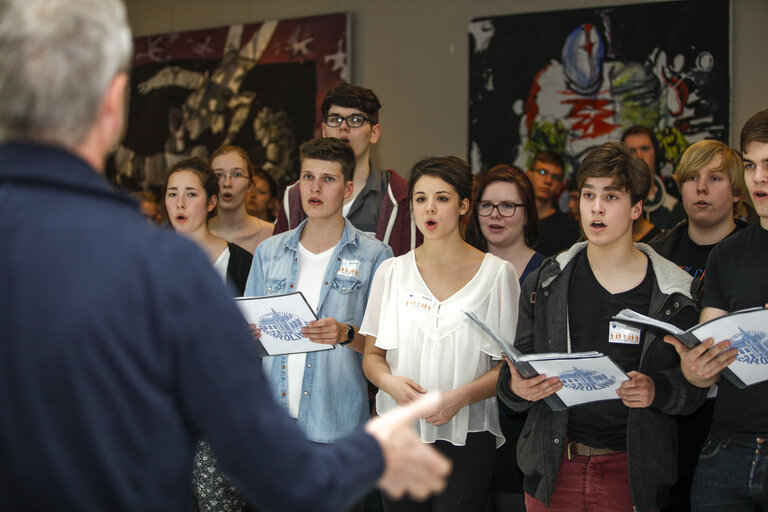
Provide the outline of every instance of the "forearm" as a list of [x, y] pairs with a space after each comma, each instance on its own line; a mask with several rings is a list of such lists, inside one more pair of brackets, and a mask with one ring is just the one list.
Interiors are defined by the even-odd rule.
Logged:
[[456, 396], [463, 406], [469, 405], [476, 402], [492, 397], [496, 396], [496, 385], [501, 367], [501, 363], [498, 363], [487, 372], [475, 380], [465, 385], [461, 386], [450, 392]]
[[378, 388], [386, 390], [382, 385], [382, 380], [386, 380], [386, 377], [391, 376], [391, 370], [386, 360], [386, 352], [374, 346], [377, 338], [373, 336], [365, 336], [365, 348], [362, 365], [364, 374], [368, 380]]
[[[354, 338], [352, 342], [346, 345], [345, 344], [346, 348], [353, 350], [358, 353], [364, 354], [365, 348], [365, 336], [361, 335], [358, 327], [353, 327], [355, 331]], [[347, 324], [344, 324], [345, 329]]]

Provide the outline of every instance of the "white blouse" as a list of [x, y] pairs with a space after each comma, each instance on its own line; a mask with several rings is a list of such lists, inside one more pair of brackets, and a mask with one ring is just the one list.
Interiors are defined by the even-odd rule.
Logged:
[[[513, 264], [487, 253], [478, 271], [466, 285], [442, 302], [436, 299], [423, 281], [416, 264], [414, 250], [404, 255], [383, 261], [375, 274], [360, 332], [377, 337], [376, 346], [387, 351], [386, 359], [392, 374], [411, 378], [429, 391], [448, 391], [472, 382], [490, 370], [503, 355], [491, 339], [461, 311], [472, 311], [503, 340], [511, 345], [514, 341], [517, 322], [520, 287]], [[432, 443], [437, 440], [445, 440], [457, 446], [465, 445], [467, 432], [489, 431], [497, 437], [497, 447], [504, 443], [504, 438], [500, 430], [497, 399], [493, 397], [465, 406], [447, 423], [438, 427], [422, 419], [418, 421], [422, 442]], [[398, 405], [390, 395], [380, 390], [376, 396], [377, 411], [382, 414]]]

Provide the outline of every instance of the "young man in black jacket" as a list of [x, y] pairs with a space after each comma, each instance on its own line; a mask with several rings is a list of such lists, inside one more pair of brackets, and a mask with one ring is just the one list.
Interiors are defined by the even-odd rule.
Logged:
[[651, 179], [646, 165], [621, 143], [608, 142], [590, 151], [581, 164], [578, 175], [581, 216], [587, 242], [578, 243], [569, 250], [544, 262], [525, 282], [520, 300], [516, 347], [524, 353], [569, 352], [597, 350], [612, 357], [631, 379], [622, 383], [617, 392], [619, 399], [582, 405], [555, 413], [541, 400], [563, 388], [557, 377], [542, 375], [525, 380], [516, 370], [505, 364], [498, 380], [498, 394], [513, 410], [531, 409], [518, 444], [518, 461], [525, 477], [526, 506], [529, 512], [585, 510], [589, 511], [656, 510], [669, 502], [669, 491], [676, 479], [675, 414], [690, 413], [703, 403], [705, 391], [689, 384], [682, 375], [676, 354], [653, 334], [608, 319], [626, 307], [685, 328], [695, 322], [697, 310], [690, 294], [691, 278], [677, 266], [657, 255], [650, 247], [632, 243], [632, 224], [642, 214], [642, 200], [647, 194]]

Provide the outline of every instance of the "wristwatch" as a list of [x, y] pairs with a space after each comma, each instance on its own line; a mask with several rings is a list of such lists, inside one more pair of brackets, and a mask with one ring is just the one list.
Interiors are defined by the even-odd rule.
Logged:
[[347, 324], [346, 339], [338, 344], [342, 346], [343, 346], [347, 345], [353, 341], [355, 336], [355, 331], [354, 327], [350, 324]]

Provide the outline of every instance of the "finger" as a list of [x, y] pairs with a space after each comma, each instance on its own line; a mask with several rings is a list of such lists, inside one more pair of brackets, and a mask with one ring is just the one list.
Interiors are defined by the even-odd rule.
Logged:
[[444, 406], [444, 399], [440, 393], [431, 393], [426, 395], [420, 395], [408, 404], [388, 412], [379, 418], [386, 421], [387, 426], [394, 429], [401, 427], [408, 426], [419, 418], [431, 416], [437, 413], [440, 408]]
[[722, 354], [707, 365], [705, 371], [708, 377], [714, 376], [719, 373], [732, 363], [737, 359], [738, 351], [735, 349]]
[[671, 335], [667, 335], [662, 339], [667, 343], [673, 345], [679, 355], [681, 355], [691, 350], [675, 337]]
[[416, 382], [411, 379], [406, 379], [405, 382], [409, 387], [421, 394], [423, 394], [427, 393], [427, 390]]

